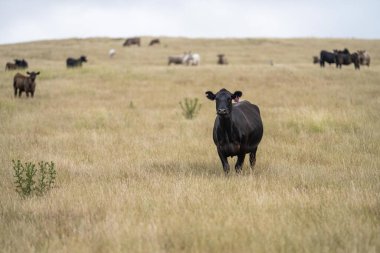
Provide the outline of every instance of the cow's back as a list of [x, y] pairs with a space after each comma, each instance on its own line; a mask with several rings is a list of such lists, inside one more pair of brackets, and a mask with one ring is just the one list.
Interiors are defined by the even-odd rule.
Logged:
[[19, 82], [23, 81], [28, 77], [26, 76], [25, 76], [19, 73], [15, 74], [14, 78], [14, 82]]
[[15, 73], [14, 80], [14, 87], [20, 88], [21, 89], [25, 89], [25, 88], [27, 85], [28, 77], [23, 75], [19, 73], [17, 73], [16, 75]]

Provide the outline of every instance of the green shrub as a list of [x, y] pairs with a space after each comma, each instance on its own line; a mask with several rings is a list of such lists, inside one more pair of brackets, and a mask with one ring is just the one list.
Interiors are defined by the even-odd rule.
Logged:
[[[40, 196], [42, 195], [52, 188], [55, 182], [56, 177], [56, 173], [54, 161], [49, 163], [44, 161], [38, 162], [39, 170], [36, 169], [36, 164], [29, 162], [22, 164], [20, 160], [12, 160], [15, 180], [16, 191], [20, 196], [25, 197], [30, 196], [34, 194]], [[34, 178], [37, 177], [37, 179]]]
[[181, 102], [179, 103], [181, 107], [182, 111], [182, 113], [185, 117], [187, 119], [192, 119], [197, 115], [200, 110], [201, 106], [201, 104], [198, 104], [198, 98], [191, 99], [189, 98], [185, 98], [183, 103]]

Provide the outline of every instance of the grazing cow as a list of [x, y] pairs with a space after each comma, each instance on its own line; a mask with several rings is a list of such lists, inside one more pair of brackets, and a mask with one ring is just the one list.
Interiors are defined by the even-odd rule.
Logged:
[[152, 46], [156, 44], [160, 44], [160, 40], [158, 39], [152, 39], [149, 44], [149, 46]]
[[313, 56], [313, 63], [316, 64], [320, 62], [320, 60], [317, 56]]
[[169, 56], [168, 59], [168, 65], [171, 65], [172, 63], [176, 65], [183, 64], [184, 62], [184, 58], [185, 56], [183, 55], [179, 55], [181, 56]]
[[116, 50], [114, 49], [110, 49], [109, 52], [109, 57], [112, 58], [115, 56], [116, 52]]
[[192, 53], [190, 52], [187, 54], [185, 54], [183, 61], [184, 64], [188, 65], [195, 66], [200, 64], [200, 55], [196, 53]]
[[18, 59], [13, 60], [15, 61], [15, 63], [19, 69], [24, 69], [28, 68], [28, 64], [24, 59], [20, 60]]
[[222, 65], [226, 65], [228, 64], [228, 60], [224, 57], [226, 55], [222, 54], [219, 54], [217, 55], [218, 59], [217, 64]]
[[83, 62], [87, 62], [87, 60], [86, 56], [82, 56], [78, 59], [71, 58], [67, 58], [66, 63], [67, 68], [70, 68], [81, 67]]
[[336, 55], [336, 67], [341, 69], [342, 67], [342, 65], [349, 65], [352, 63], [354, 63], [354, 67], [359, 70], [360, 69], [359, 58], [358, 54], [356, 53], [351, 54], [347, 48], [346, 48], [342, 51], [338, 50], [334, 50], [334, 52]]
[[360, 65], [367, 65], [369, 68], [370, 62], [370, 56], [366, 50], [358, 50], [357, 53], [358, 53], [359, 61]]
[[336, 63], [336, 54], [334, 53], [323, 50], [320, 53], [320, 67], [324, 67], [325, 66], [325, 62], [327, 62], [330, 66], [332, 63]]
[[225, 89], [222, 89], [215, 94], [210, 91], [206, 91], [206, 97], [211, 100], [216, 102], [216, 111], [217, 115], [215, 121], [213, 131], [213, 139], [216, 146], [218, 154], [222, 163], [225, 174], [228, 174], [230, 169], [227, 158], [234, 156], [238, 156], [238, 157], [235, 167], [237, 173], [241, 172], [246, 153], [250, 153], [250, 164], [252, 169], [254, 167], [256, 160], [256, 152], [263, 135], [263, 126], [258, 106], [246, 101], [244, 101], [232, 104], [232, 100], [236, 100], [236, 97], [242, 97], [242, 91], [236, 91], [232, 93]]
[[12, 63], [8, 62], [7, 64], [6, 62], [5, 71], [10, 70], [14, 70], [18, 69], [18, 66], [14, 63]]
[[141, 41], [139, 37], [133, 37], [135, 38], [130, 38], [126, 39], [126, 40], [123, 45], [124, 46], [138, 45], [140, 48], [140, 41]]
[[31, 96], [33, 99], [35, 90], [36, 84], [35, 80], [38, 74], [39, 76], [40, 72], [27, 72], [28, 76], [25, 76], [19, 73], [17, 73], [14, 77], [13, 88], [14, 86], [14, 96], [17, 96], [17, 90], [20, 98], [22, 93], [22, 92], [26, 91], [26, 96], [29, 97], [29, 93], [31, 93]]

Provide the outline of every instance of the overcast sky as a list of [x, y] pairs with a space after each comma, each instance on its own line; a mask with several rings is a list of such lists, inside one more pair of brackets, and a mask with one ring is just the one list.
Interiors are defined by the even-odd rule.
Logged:
[[137, 1], [125, 0], [69, 0], [65, 1], [45, 0], [0, 0], [0, 44], [48, 39], [99, 37], [121, 37], [151, 35], [155, 35], [215, 38], [236, 37], [305, 37], [340, 38], [380, 38], [380, 27], [379, 23], [380, 7], [380, 0], [311, 0], [307, 1], [293, 0], [183, 0], [141, 0]]

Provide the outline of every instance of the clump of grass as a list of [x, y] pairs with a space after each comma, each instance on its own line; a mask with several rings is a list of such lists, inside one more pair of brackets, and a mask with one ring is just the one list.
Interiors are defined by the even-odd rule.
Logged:
[[182, 113], [186, 119], [192, 119], [199, 113], [201, 106], [202, 105], [198, 103], [198, 98], [191, 99], [189, 98], [185, 98], [183, 103], [181, 102], [179, 103], [181, 107], [182, 111]]
[[56, 176], [55, 164], [51, 161], [50, 163], [42, 161], [38, 163], [39, 169], [37, 171], [36, 165], [31, 162], [25, 162], [24, 164], [19, 160], [12, 160], [15, 180], [16, 191], [19, 195], [23, 197], [27, 197], [33, 195], [41, 196], [52, 188], [55, 182]]

